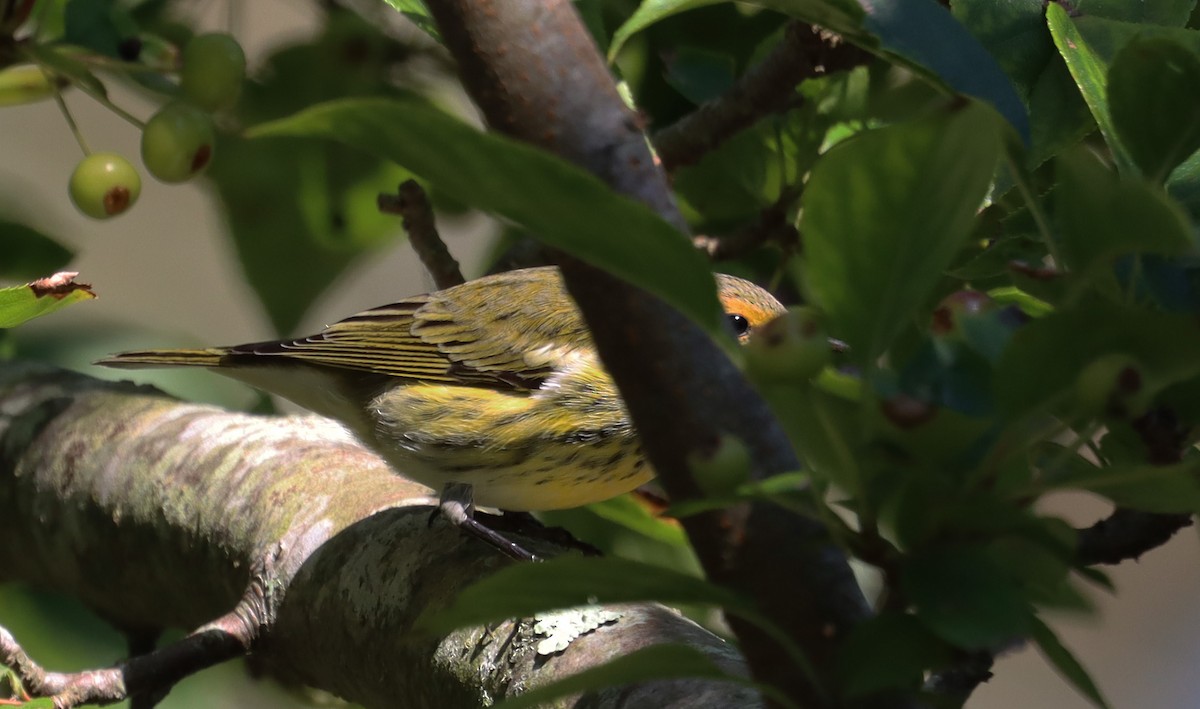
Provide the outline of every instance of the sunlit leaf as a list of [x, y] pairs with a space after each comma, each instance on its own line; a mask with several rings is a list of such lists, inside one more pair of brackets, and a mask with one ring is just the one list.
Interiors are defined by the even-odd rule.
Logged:
[[75, 273], [64, 272], [20, 286], [0, 288], [0, 328], [11, 328], [31, 319], [45, 315], [75, 303], [96, 297], [89, 284], [74, 282]]
[[924, 119], [866, 132], [831, 149], [813, 170], [804, 195], [801, 228], [805, 241], [803, 279], [815, 303], [827, 313], [832, 333], [848, 342], [855, 358], [866, 363], [880, 354], [931, 292], [971, 231], [971, 223], [989, 184], [999, 152], [997, 125], [988, 109], [973, 104]]
[[617, 558], [593, 558], [561, 557], [540, 563], [509, 566], [467, 588], [455, 597], [450, 606], [424, 618], [420, 624], [430, 632], [443, 633], [461, 627], [532, 615], [537, 612], [600, 603], [621, 603], [653, 600], [664, 603], [687, 603], [715, 605], [736, 610], [749, 610], [748, 602], [730, 591], [698, 578], [656, 566]]
[[612, 192], [601, 180], [545, 152], [498, 135], [481, 132], [421, 100], [411, 97], [392, 100], [360, 99], [326, 103], [251, 130], [252, 137], [301, 136], [328, 138], [389, 158], [455, 198], [518, 222], [549, 244], [638, 285], [664, 299], [713, 334], [721, 332], [720, 309], [706, 261], [687, 239], [643, 204]]

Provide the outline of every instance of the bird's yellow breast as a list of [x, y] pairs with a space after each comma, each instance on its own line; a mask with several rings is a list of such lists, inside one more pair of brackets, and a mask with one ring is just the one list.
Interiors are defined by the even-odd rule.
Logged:
[[437, 489], [451, 482], [472, 484], [476, 504], [512, 510], [534, 510], [567, 508], [604, 500], [631, 490], [653, 478], [654, 473], [646, 461], [623, 406], [610, 379], [589, 360], [580, 360], [552, 377], [536, 392], [519, 392], [428, 384], [398, 386], [378, 396], [372, 403], [376, 422], [375, 445], [401, 474]]

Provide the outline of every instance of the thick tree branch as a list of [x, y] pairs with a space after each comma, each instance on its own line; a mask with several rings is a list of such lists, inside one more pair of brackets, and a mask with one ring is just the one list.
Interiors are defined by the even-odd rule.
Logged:
[[[366, 707], [479, 707], [651, 644], [683, 641], [701, 649], [728, 671], [746, 673], [733, 648], [667, 609], [653, 605], [618, 606], [620, 620], [577, 638], [561, 654], [539, 655], [533, 623], [525, 619], [433, 637], [413, 628], [420, 613], [444, 604], [462, 588], [509, 561], [443, 523], [428, 524], [435, 501], [426, 489], [399, 477], [331, 421], [310, 417], [284, 419], [232, 414], [209, 407], [181, 404], [149, 389], [106, 383], [56, 369], [7, 364], [0, 371], [0, 581], [18, 580], [71, 595], [123, 627], [199, 627], [190, 638], [98, 674], [101, 684], [118, 692], [155, 691], [214, 661], [243, 652], [249, 643], [260, 665], [279, 677], [330, 691]], [[597, 693], [588, 697], [603, 707], [754, 707], [758, 698], [746, 689], [713, 682], [663, 681]], [[51, 676], [34, 689], [51, 694], [67, 691], [69, 676]], [[562, 550], [545, 540], [521, 538], [543, 554]], [[28, 662], [21, 674], [37, 677]]]
[[1193, 524], [1192, 516], [1187, 514], [1171, 514], [1151, 513], [1126, 509], [1117, 509], [1109, 516], [1080, 531], [1077, 548], [1078, 560], [1083, 565], [1118, 564], [1130, 559], [1137, 559], [1143, 554], [1166, 543], [1176, 532]]
[[782, 41], [765, 59], [742, 75], [728, 92], [703, 104], [694, 111], [655, 135], [653, 141], [658, 156], [667, 171], [694, 163], [734, 135], [767, 116], [797, 106], [800, 99], [794, 88], [803, 81], [864, 64], [872, 57], [869, 53], [843, 41], [839, 36], [805, 23], [793, 21], [787, 25]]
[[[662, 171], [654, 164], [636, 116], [621, 101], [607, 68], [569, 1], [499, 2], [480, 0], [432, 0], [427, 4], [450, 51], [459, 63], [461, 79], [493, 128], [547, 149], [603, 178], [616, 191], [646, 203], [686, 234], [686, 225], [675, 206]], [[741, 438], [754, 457], [759, 478], [798, 468], [792, 446], [765, 404], [716, 345], [694, 325], [655, 298], [579, 261], [564, 258], [562, 266], [568, 289], [583, 311], [604, 362], [620, 388], [657, 473], [674, 500], [698, 496], [687, 462], [690, 453], [708, 450], [721, 435]], [[834, 674], [834, 650], [846, 631], [870, 612], [844, 558], [818, 521], [792, 514], [770, 505], [745, 505], [687, 519], [684, 523], [710, 578], [748, 596], [806, 651], [814, 675], [805, 674], [759, 628], [731, 619], [757, 679], [779, 686], [802, 704], [815, 707], [829, 701], [828, 689], [820, 683]]]

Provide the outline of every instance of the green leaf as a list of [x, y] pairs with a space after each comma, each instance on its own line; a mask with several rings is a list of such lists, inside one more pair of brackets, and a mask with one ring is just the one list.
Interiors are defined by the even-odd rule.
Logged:
[[[954, 17], [934, 0], [752, 0], [748, 2], [838, 32], [866, 49], [894, 58], [956, 91], [990, 103], [1028, 142], [1030, 133], [1026, 111], [1010, 80], [993, 58]], [[615, 33], [609, 52], [610, 61], [630, 36], [653, 24], [682, 11], [713, 4], [713, 0], [644, 0], [637, 10]]]
[[21, 286], [0, 288], [0, 329], [14, 327], [33, 318], [45, 315], [77, 302], [96, 297], [88, 285], [74, 282], [75, 273], [62, 273]]
[[[314, 300], [351, 264], [365, 252], [392, 241], [400, 228], [395, 216], [380, 213], [374, 204], [379, 192], [392, 192], [410, 174], [383, 160], [325, 143], [300, 140], [254, 141], [222, 136], [208, 174], [215, 182], [241, 263], [278, 333], [291, 333]], [[286, 267], [282, 267], [281, 254], [286, 254]]]
[[629, 495], [622, 495], [611, 499], [589, 505], [588, 508], [598, 516], [650, 538], [676, 546], [688, 546], [687, 535], [677, 523], [654, 516], [645, 505], [638, 502]]
[[1162, 184], [1174, 168], [1200, 148], [1200, 56], [1171, 40], [1150, 38], [1131, 41], [1118, 54], [1109, 71], [1109, 99], [1113, 122], [1122, 141], [1149, 180]]
[[1008, 121], [1026, 143], [1030, 141], [1030, 129], [1027, 111], [1012, 83], [993, 57], [944, 7], [934, 0], [891, 0], [877, 1], [859, 0], [866, 14], [863, 27], [878, 38], [886, 55], [904, 58], [912, 65], [922, 68], [954, 90], [989, 104]]
[[1200, 513], [1200, 459], [1193, 458], [1182, 463], [1168, 466], [1154, 466], [1150, 465], [1120, 466], [1096, 470], [1086, 475], [1074, 475], [1055, 480], [1053, 488], [1071, 488], [1088, 490], [1111, 500], [1117, 505], [1148, 512], [1172, 514], [1177, 513]]
[[427, 8], [422, 0], [383, 0], [389, 5], [415, 24], [421, 30], [440, 43], [441, 39], [434, 21]]
[[[596, 666], [554, 682], [536, 687], [514, 697], [503, 699], [494, 709], [525, 709], [529, 707], [545, 706], [558, 699], [606, 688], [665, 679], [694, 678], [731, 682], [750, 687], [757, 687], [767, 693], [766, 689], [746, 678], [726, 673], [709, 657], [699, 650], [682, 644], [665, 644], [646, 647], [622, 655]], [[776, 692], [770, 692], [773, 698], [788, 706], [796, 705]]]
[[429, 632], [441, 634], [463, 627], [528, 616], [537, 612], [600, 603], [622, 603], [646, 601], [716, 605], [738, 612], [753, 612], [747, 600], [723, 588], [696, 577], [652, 565], [616, 558], [597, 558], [561, 557], [540, 563], [509, 566], [467, 588], [456, 596], [450, 606], [422, 619], [419, 624]]
[[1179, 254], [1191, 249], [1191, 228], [1186, 214], [1161, 191], [1138, 178], [1122, 179], [1103, 165], [1094, 153], [1081, 146], [1058, 157], [1056, 169], [1059, 184], [1054, 195], [1055, 216], [1059, 227], [1062, 257], [1072, 272], [1081, 276], [1097, 268], [1110, 275], [1114, 260], [1117, 256], [1136, 253]]
[[741, 484], [729, 493], [673, 503], [664, 514], [677, 518], [683, 518], [711, 510], [729, 507], [739, 503], [760, 501], [771, 502], [801, 514], [812, 514], [812, 494], [808, 487], [811, 477], [807, 472], [777, 474], [763, 480]]
[[993, 561], [983, 547], [965, 546], [915, 556], [902, 571], [901, 584], [909, 600], [915, 605], [918, 617], [927, 627], [944, 640], [966, 649], [988, 649], [1028, 633], [1033, 617], [1032, 608], [1010, 575]]
[[1056, 3], [1050, 3], [1047, 8], [1047, 21], [1055, 44], [1063, 58], [1113, 154], [1114, 159], [1122, 174], [1128, 174], [1137, 168], [1117, 134], [1110, 112], [1107, 95], [1107, 71], [1104, 62], [1089, 46], [1065, 9]]
[[1018, 93], [1027, 100], [1031, 95], [1034, 86], [1056, 54], [1044, 21], [1045, 4], [1040, 0], [1016, 0], [1000, 3], [990, 0], [957, 0], [951, 4], [952, 13], [992, 55], [1013, 82]]
[[889, 689], [919, 689], [925, 671], [949, 663], [953, 658], [952, 648], [931, 632], [914, 616], [894, 611], [885, 611], [853, 628], [838, 651], [838, 673], [845, 697], [858, 697]]
[[1100, 356], [1115, 352], [1133, 355], [1145, 368], [1148, 379], [1161, 386], [1200, 374], [1200, 334], [1191, 315], [1163, 313], [1129, 308], [1098, 300], [1046, 316], [1019, 329], [1001, 359], [995, 377], [995, 392], [1002, 409], [1011, 413], [1027, 411], [1052, 401], [1074, 386], [1077, 375], [1085, 366]]
[[1044, 624], [1038, 617], [1032, 617], [1030, 625], [1030, 634], [1041, 652], [1055, 667], [1066, 678], [1084, 695], [1097, 706], [1105, 709], [1109, 706], [1095, 683], [1082, 665], [1062, 643], [1049, 627]]
[[64, 39], [67, 43], [86, 47], [104, 55], [114, 57], [118, 56], [118, 46], [123, 38], [137, 34], [137, 28], [122, 8], [107, 0], [69, 0], [65, 8], [64, 19]]
[[[399, 183], [413, 176], [384, 157], [347, 149], [335, 143], [302, 139], [258, 141], [220, 134], [214, 160], [206, 176], [214, 181], [243, 270], [279, 333], [291, 334], [314, 300], [350, 265], [372, 250], [391, 243], [404, 234], [398, 217], [380, 212], [375, 204], [379, 192], [394, 192]], [[284, 117], [316, 103], [349, 96], [395, 94], [387, 72], [396, 55], [396, 44], [353, 12], [332, 12], [325, 15], [326, 26], [318, 37], [274, 51], [256, 81], [246, 82], [238, 108], [240, 121], [249, 124]], [[397, 295], [411, 294], [410, 286], [399, 285]]]
[[662, 298], [714, 335], [722, 331], [721, 312], [705, 258], [683, 236], [644, 205], [612, 192], [602, 181], [556, 157], [511, 139], [482, 132], [416, 98], [391, 99], [355, 99], [327, 103], [250, 130], [253, 137], [304, 136], [328, 138], [389, 158], [459, 200], [503, 216], [527, 228], [546, 243], [612, 273]]
[[1187, 210], [1193, 220], [1200, 221], [1200, 150], [1187, 159], [1173, 171], [1165, 185], [1168, 193]]
[[1077, 6], [1079, 14], [1148, 25], [1158, 25], [1182, 27], [1187, 23], [1196, 4], [1196, 0], [1080, 0]]
[[30, 281], [47, 272], [56, 272], [66, 265], [74, 255], [72, 251], [46, 235], [28, 226], [16, 222], [0, 219], [0, 278], [24, 281]]
[[987, 109], [974, 104], [927, 118], [864, 133], [832, 148], [814, 168], [804, 194], [801, 228], [805, 241], [803, 279], [814, 302], [828, 314], [833, 332], [848, 342], [859, 362], [871, 361], [882, 352], [932, 291], [971, 231], [971, 223], [988, 187], [999, 152], [998, 127]]
[[1136, 22], [1125, 22], [1098, 16], [1081, 16], [1073, 19], [1074, 25], [1087, 42], [1093, 52], [1106, 63], [1111, 63], [1125, 45], [1136, 38], [1145, 39], [1162, 39], [1175, 42], [1193, 51], [1200, 52], [1200, 32], [1182, 27], [1170, 27], [1144, 24]]

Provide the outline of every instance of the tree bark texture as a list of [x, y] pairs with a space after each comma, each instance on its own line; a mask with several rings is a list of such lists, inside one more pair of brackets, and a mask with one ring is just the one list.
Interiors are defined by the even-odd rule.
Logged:
[[[283, 679], [324, 689], [367, 707], [480, 707], [651, 644], [681, 641], [702, 649], [727, 671], [746, 674], [737, 650], [667, 608], [651, 604], [618, 606], [619, 620], [578, 637], [561, 653], [538, 655], [536, 635], [528, 619], [456, 631], [436, 638], [413, 629], [423, 611], [443, 606], [463, 587], [510, 561], [440, 521], [429, 524], [434, 502], [426, 488], [399, 477], [334, 423], [317, 417], [269, 417], [234, 414], [211, 407], [182, 404], [150, 388], [108, 383], [44, 366], [7, 363], [0, 372], [0, 581], [19, 581], [69, 594], [123, 627], [198, 627], [231, 610], [245, 591], [252, 569], [269, 557], [273, 617], [264, 619], [265, 634], [251, 649], [263, 666]], [[590, 694], [589, 707], [757, 707], [757, 693], [728, 684], [677, 680]], [[541, 553], [561, 551], [541, 540], [526, 541]]]

